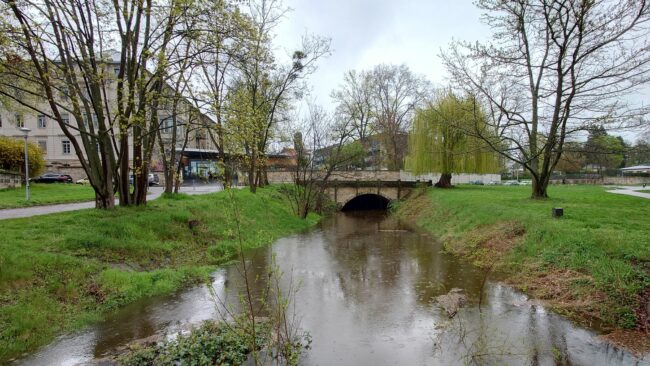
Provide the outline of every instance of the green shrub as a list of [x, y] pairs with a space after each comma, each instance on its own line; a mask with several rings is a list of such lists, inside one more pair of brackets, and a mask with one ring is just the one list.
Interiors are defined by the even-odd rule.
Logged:
[[[0, 136], [0, 169], [8, 171], [23, 171], [24, 167], [24, 140]], [[45, 166], [44, 155], [43, 151], [35, 144], [30, 142], [28, 145], [29, 171], [30, 176], [34, 177], [41, 173]]]

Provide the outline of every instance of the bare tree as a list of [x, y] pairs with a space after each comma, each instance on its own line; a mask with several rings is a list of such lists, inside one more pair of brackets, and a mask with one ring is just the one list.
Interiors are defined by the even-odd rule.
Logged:
[[[20, 85], [31, 85], [23, 91], [33, 95], [32, 100], [19, 98], [16, 93], [4, 93], [16, 101], [56, 121], [70, 142], [95, 191], [97, 208], [114, 208], [115, 192], [119, 192], [120, 205], [146, 204], [149, 163], [158, 125], [157, 108], [168, 64], [166, 56], [167, 46], [176, 35], [173, 30], [188, 8], [186, 1], [174, 0], [154, 4], [152, 0], [139, 1], [115, 0], [110, 2], [37, 0], [2, 0], [9, 10], [12, 48], [19, 63], [5, 61], [4, 72], [23, 81]], [[128, 177], [132, 168], [135, 177], [134, 189], [132, 193]], [[118, 44], [119, 50], [111, 49]]]
[[524, 167], [533, 177], [532, 198], [545, 198], [552, 171], [560, 159], [568, 137], [593, 125], [605, 123], [613, 127], [639, 123], [647, 112], [647, 107], [638, 107], [624, 101], [626, 97], [647, 83], [650, 60], [650, 48], [648, 42], [648, 22], [650, 18], [650, 7], [645, 0], [632, 1], [520, 0], [516, 1], [480, 0], [476, 3], [484, 12], [483, 20], [494, 29], [493, 41], [485, 44], [456, 42], [442, 56], [454, 82], [465, 91], [475, 96], [486, 106], [491, 118], [490, 123], [498, 138], [475, 133], [483, 138], [499, 153]]
[[385, 149], [385, 162], [390, 170], [402, 169], [406, 152], [406, 138], [412, 122], [416, 108], [425, 98], [428, 84], [425, 80], [413, 74], [405, 64], [399, 66], [393, 65], [377, 65], [372, 72], [374, 83], [374, 92], [377, 111], [377, 128]]
[[376, 66], [370, 71], [352, 71], [345, 74], [344, 79], [344, 84], [332, 93], [332, 98], [337, 102], [337, 112], [341, 117], [349, 120], [354, 128], [356, 137], [364, 143], [371, 135], [375, 135], [381, 143], [383, 151], [383, 159], [376, 164], [384, 164], [390, 169], [401, 169], [406, 152], [407, 135], [413, 119], [415, 110], [425, 98], [429, 90], [429, 83], [423, 78], [412, 73], [406, 65], [388, 65], [382, 64]]
[[374, 132], [376, 114], [373, 95], [373, 81], [372, 74], [367, 71], [362, 71], [358, 72], [353, 70], [345, 73], [342, 85], [337, 89], [331, 92], [331, 96], [337, 105], [336, 111], [340, 118], [345, 118], [350, 120], [355, 133], [355, 138], [363, 141]]
[[317, 207], [323, 196], [329, 180], [333, 172], [349, 163], [359, 160], [366, 153], [359, 142], [352, 140], [356, 131], [356, 126], [349, 120], [335, 120], [320, 106], [313, 103], [308, 103], [309, 114], [296, 129], [294, 136], [294, 148], [296, 152], [296, 166], [293, 173], [294, 184], [286, 189], [297, 216], [304, 218]]

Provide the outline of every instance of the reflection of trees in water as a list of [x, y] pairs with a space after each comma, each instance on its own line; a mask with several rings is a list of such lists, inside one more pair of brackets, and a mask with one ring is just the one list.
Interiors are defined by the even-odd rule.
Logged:
[[[270, 274], [272, 269], [269, 265], [271, 262], [272, 251], [264, 249], [246, 251], [245, 255], [249, 282], [253, 307], [256, 316], [268, 316], [265, 306], [270, 300], [269, 298]], [[243, 299], [242, 297], [245, 292], [245, 285], [244, 274], [241, 261], [231, 266], [227, 267], [226, 275], [227, 281], [225, 285], [226, 289], [226, 299], [217, 299], [226, 304], [233, 313], [239, 313], [242, 311]]]
[[[376, 215], [363, 216], [346, 214], [335, 216], [328, 225], [334, 226], [333, 230], [325, 230], [324, 234], [328, 244], [325, 248], [339, 267], [337, 276], [344, 294], [352, 300], [367, 302], [370, 294], [374, 296], [380, 293], [390, 296], [401, 296], [405, 289], [413, 289], [417, 303], [426, 306], [437, 296], [444, 293], [455, 287], [463, 288], [471, 296], [477, 296], [480, 289], [481, 272], [472, 266], [465, 264], [449, 255], [442, 253], [442, 245], [428, 237], [408, 230], [408, 227], [394, 218]], [[381, 301], [392, 301], [388, 297]]]
[[568, 321], [556, 315], [548, 313], [537, 305], [526, 301], [519, 303], [520, 296], [506, 286], [494, 285], [487, 289], [493, 301], [479, 310], [476, 306], [463, 309], [451, 320], [438, 323], [436, 336], [434, 338], [436, 356], [451, 363], [475, 365], [490, 365], [494, 364], [513, 365], [569, 365], [575, 363], [568, 346], [567, 339], [572, 339], [572, 344], [584, 346], [575, 348], [582, 352], [578, 359], [578, 363], [604, 363], [602, 356], [597, 354], [603, 349], [591, 345], [591, 336], [582, 334], [582, 330], [576, 328]]
[[149, 301], [142, 301], [130, 305], [119, 312], [116, 316], [111, 318], [109, 322], [103, 324], [97, 328], [96, 339], [101, 341], [96, 342], [93, 352], [95, 357], [102, 357], [106, 352], [114, 350], [115, 348], [124, 344], [124, 340], [132, 340], [145, 338], [154, 335], [160, 325], [155, 323], [151, 318], [153, 309], [157, 303]]

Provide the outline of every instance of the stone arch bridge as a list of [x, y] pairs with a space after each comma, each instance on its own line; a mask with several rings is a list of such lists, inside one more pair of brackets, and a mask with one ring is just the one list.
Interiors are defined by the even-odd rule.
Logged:
[[398, 200], [406, 196], [417, 187], [432, 185], [430, 180], [426, 182], [393, 180], [389, 181], [375, 180], [377, 181], [369, 180], [364, 181], [360, 180], [349, 181], [339, 180], [334, 180], [325, 182], [325, 192], [337, 205], [339, 209], [346, 210], [373, 209], [385, 209], [391, 201]]

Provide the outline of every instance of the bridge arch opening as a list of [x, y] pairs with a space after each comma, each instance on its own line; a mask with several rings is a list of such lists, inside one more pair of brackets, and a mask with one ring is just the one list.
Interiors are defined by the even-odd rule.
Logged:
[[342, 207], [342, 211], [374, 210], [387, 210], [390, 200], [385, 197], [381, 195], [377, 194], [361, 194], [351, 199]]

